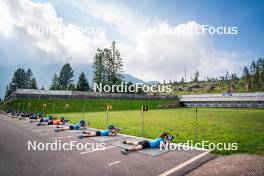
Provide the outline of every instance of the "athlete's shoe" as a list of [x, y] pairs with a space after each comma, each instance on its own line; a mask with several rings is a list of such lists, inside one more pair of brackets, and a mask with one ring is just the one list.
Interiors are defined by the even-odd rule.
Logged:
[[126, 139], [122, 139], [121, 142], [122, 144], [126, 144], [127, 139], [126, 141]]
[[83, 139], [85, 137], [83, 135], [79, 135], [78, 137], [79, 139]]
[[122, 154], [127, 155], [129, 151], [128, 149], [122, 149], [121, 152]]
[[61, 130], [57, 129], [54, 129], [55, 132], [59, 132]]

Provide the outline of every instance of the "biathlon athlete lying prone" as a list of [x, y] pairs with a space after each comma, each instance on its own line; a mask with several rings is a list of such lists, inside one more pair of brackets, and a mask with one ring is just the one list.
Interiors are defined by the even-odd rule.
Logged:
[[51, 116], [51, 119], [48, 119], [48, 121], [41, 121], [36, 124], [37, 126], [44, 125], [65, 125], [67, 121], [67, 120], [64, 119], [64, 117], [61, 117], [60, 120], [53, 120]]
[[48, 125], [52, 124], [52, 120], [53, 120], [52, 116], [49, 116], [44, 118], [42, 117], [39, 119], [40, 120], [35, 122], [39, 122], [35, 124], [38, 126], [39, 126], [43, 124], [48, 124], [46, 125], [50, 124]]
[[84, 131], [82, 135], [78, 136], [79, 139], [90, 137], [101, 136], [116, 136], [116, 135], [118, 132], [120, 130], [112, 125], [109, 125], [107, 130], [97, 131]]
[[159, 148], [162, 143], [166, 144], [171, 142], [174, 137], [168, 133], [162, 133], [159, 137], [152, 141], [144, 140], [137, 142], [129, 140], [123, 140], [122, 143], [125, 144], [134, 145], [134, 146], [127, 149], [122, 149], [121, 152], [126, 155], [127, 154], [130, 152], [144, 149], [149, 148]]
[[38, 115], [33, 117], [32, 119], [31, 117], [29, 122], [38, 122], [42, 121], [45, 117], [46, 119], [46, 115], [42, 114], [38, 114]]
[[57, 129], [53, 130], [56, 132], [68, 130], [83, 130], [87, 128], [86, 124], [84, 120], [80, 120], [79, 124], [71, 124], [67, 126], [57, 126]]

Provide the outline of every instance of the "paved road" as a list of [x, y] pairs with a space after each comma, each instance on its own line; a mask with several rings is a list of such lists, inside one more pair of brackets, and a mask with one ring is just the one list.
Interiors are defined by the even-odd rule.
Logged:
[[55, 142], [55, 140], [59, 140], [63, 143], [65, 142], [76, 141], [84, 144], [89, 143], [98, 144], [97, 142], [91, 139], [86, 139], [80, 140], [75, 136], [79, 133], [67, 132], [63, 132], [55, 133], [51, 127], [38, 127], [31, 123], [25, 120], [19, 120], [6, 115], [0, 114], [0, 175], [38, 176], [45, 175], [53, 176], [58, 175], [90, 175], [88, 176], [129, 175], [147, 176], [154, 175], [182, 175], [199, 166], [213, 157], [210, 153], [208, 154], [203, 151], [195, 150], [190, 150], [186, 151], [182, 150], [169, 152], [156, 157], [147, 156], [140, 153], [131, 153], [127, 156], [120, 154], [120, 148], [112, 145], [110, 141], [106, 143], [106, 149], [102, 151], [93, 150], [88, 152], [84, 150], [80, 151], [76, 149], [69, 151], [39, 151], [28, 150], [28, 140], [46, 143]]

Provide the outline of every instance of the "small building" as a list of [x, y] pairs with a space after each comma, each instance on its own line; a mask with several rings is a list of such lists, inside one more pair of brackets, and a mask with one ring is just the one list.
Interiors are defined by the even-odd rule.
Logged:
[[179, 98], [181, 103], [186, 107], [226, 107], [247, 108], [264, 108], [264, 92], [258, 92], [256, 93], [242, 93], [222, 94], [206, 94], [186, 95], [180, 95]]

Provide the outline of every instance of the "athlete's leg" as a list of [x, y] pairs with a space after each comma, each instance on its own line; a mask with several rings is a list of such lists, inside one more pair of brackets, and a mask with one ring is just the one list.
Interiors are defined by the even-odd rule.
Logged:
[[134, 146], [138, 145], [138, 141], [127, 140], [123, 140], [122, 143], [132, 145], [136, 145]]
[[85, 131], [83, 135], [82, 133], [80, 136], [77, 137], [80, 139], [88, 137], [92, 137], [97, 136], [96, 133], [96, 131], [90, 131], [92, 132]]
[[70, 126], [66, 126], [62, 127], [61, 126], [57, 126], [57, 128], [53, 131], [57, 132], [61, 131], [70, 130], [71, 129]]

